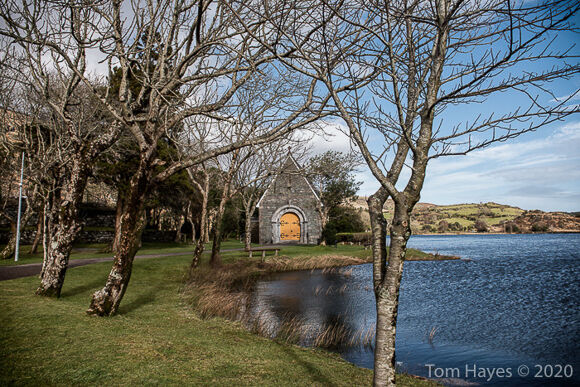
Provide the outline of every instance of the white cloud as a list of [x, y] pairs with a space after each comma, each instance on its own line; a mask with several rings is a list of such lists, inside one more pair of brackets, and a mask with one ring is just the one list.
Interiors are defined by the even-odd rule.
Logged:
[[547, 210], [560, 210], [571, 211], [580, 209], [580, 153], [580, 122], [572, 122], [557, 129], [547, 137], [498, 145], [464, 156], [447, 160], [443, 158], [434, 160], [429, 169], [422, 196], [423, 200], [439, 203], [494, 201], [517, 205], [523, 208], [537, 208]]
[[88, 72], [96, 76], [107, 76], [109, 71], [109, 64], [107, 61], [106, 55], [100, 50], [95, 48], [87, 49], [86, 59], [87, 63], [87, 68]]
[[565, 101], [572, 102], [570, 101], [580, 100], [580, 90], [579, 90], [574, 93], [558, 97], [557, 97], [549, 101], [552, 102], [556, 102], [560, 103]]
[[[422, 193], [421, 201], [439, 204], [449, 204], [465, 202], [482, 202], [493, 201], [517, 206], [526, 209], [573, 211], [580, 211], [580, 121], [567, 123], [544, 137], [539, 133], [521, 138], [516, 142], [503, 143], [463, 156], [437, 158], [431, 162], [427, 171], [427, 177]], [[366, 171], [360, 174], [364, 181], [359, 194], [368, 195], [377, 190], [378, 184], [370, 172]], [[407, 179], [409, 174], [407, 170], [400, 180], [400, 184]]]
[[309, 141], [312, 147], [310, 152], [314, 155], [318, 155], [330, 150], [339, 151], [344, 153], [348, 153], [357, 150], [356, 145], [353, 143], [348, 135], [348, 128], [342, 123], [338, 121], [327, 121], [325, 122], [319, 123], [320, 129], [316, 132], [303, 135], [307, 138], [311, 138]]

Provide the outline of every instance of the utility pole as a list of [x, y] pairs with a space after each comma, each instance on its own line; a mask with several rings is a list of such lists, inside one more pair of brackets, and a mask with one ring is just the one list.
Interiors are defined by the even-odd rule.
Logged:
[[21, 210], [22, 204], [22, 189], [23, 183], [24, 161], [25, 153], [23, 150], [22, 154], [21, 171], [19, 187], [19, 198], [18, 207], [17, 220], [16, 237], [15, 256], [14, 261], [18, 262], [19, 255], [20, 233]]

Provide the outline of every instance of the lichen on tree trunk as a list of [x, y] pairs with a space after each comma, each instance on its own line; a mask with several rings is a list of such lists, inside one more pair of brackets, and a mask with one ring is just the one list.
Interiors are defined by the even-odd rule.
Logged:
[[253, 203], [250, 199], [250, 204], [245, 210], [245, 236], [244, 241], [245, 249], [248, 250], [251, 248], [252, 232], [252, 221], [251, 223], [252, 209]]
[[389, 195], [384, 188], [380, 188], [377, 192], [368, 199], [369, 211], [372, 231], [373, 253], [373, 282], [376, 300], [377, 319], [374, 366], [374, 385], [378, 386], [389, 385], [395, 385], [396, 381], [395, 370], [395, 349], [396, 327], [398, 310], [399, 288], [402, 276], [407, 242], [410, 235], [410, 210], [402, 203], [396, 204], [394, 217], [390, 229], [390, 247], [387, 257], [386, 240], [386, 232], [387, 222], [382, 213], [384, 204]]
[[130, 280], [134, 258], [140, 246], [141, 235], [145, 224], [144, 203], [150, 188], [151, 172], [150, 164], [153, 154], [149, 154], [142, 158], [138, 169], [131, 180], [129, 192], [121, 218], [121, 228], [119, 244], [117, 249], [114, 253], [113, 265], [104, 287], [93, 294], [87, 314], [102, 316], [111, 316], [117, 312]]
[[43, 266], [40, 277], [42, 281], [36, 291], [37, 295], [52, 297], [59, 297], [62, 289], [73, 243], [78, 233], [81, 229], [81, 224], [78, 218], [79, 209], [87, 183], [89, 172], [91, 168], [91, 161], [81, 155], [74, 155], [73, 160], [73, 165], [69, 176], [61, 188], [56, 190], [51, 194], [50, 205], [45, 207], [45, 211], [50, 211], [49, 218], [45, 230], [46, 239]]
[[53, 230], [49, 233], [48, 248], [48, 258], [45, 262], [41, 275], [41, 282], [35, 294], [50, 297], [60, 297], [70, 256], [72, 245], [80, 227], [76, 218], [68, 219], [66, 224], [62, 223], [53, 226]]
[[145, 224], [142, 207], [130, 209], [123, 215], [122, 222], [122, 229], [119, 247], [115, 253], [113, 265], [105, 285], [102, 289], [94, 293], [87, 313], [92, 315], [107, 316], [113, 315], [117, 312], [131, 277], [133, 260], [139, 247], [141, 234]]

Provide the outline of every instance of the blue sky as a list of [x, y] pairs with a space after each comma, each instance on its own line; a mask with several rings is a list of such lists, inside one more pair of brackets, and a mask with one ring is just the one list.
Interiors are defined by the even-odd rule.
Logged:
[[[440, 205], [462, 203], [495, 202], [514, 206], [529, 210], [537, 209], [545, 211], [580, 211], [580, 114], [573, 114], [561, 121], [544, 126], [533, 132], [523, 134], [518, 137], [463, 156], [442, 157], [431, 161], [427, 170], [427, 176], [422, 192], [421, 201]], [[439, 118], [448, 131], [454, 124], [472, 121], [480, 114], [486, 116], [492, 113], [496, 116], [504, 112], [512, 111], [519, 106], [527, 107], [531, 101], [523, 94], [514, 92], [495, 93], [482, 104], [467, 104], [449, 108]], [[567, 99], [566, 106], [580, 106], [580, 76], [576, 75], [573, 79], [559, 80], [548, 84], [550, 94], [541, 89], [530, 89], [534, 97], [538, 95], [540, 103], [544, 105], [557, 104], [558, 100]], [[345, 124], [337, 121], [328, 125], [330, 136], [316, 136], [313, 141], [313, 152], [317, 153], [330, 149], [348, 152], [352, 147], [348, 138]], [[571, 48], [570, 54], [577, 57], [567, 59], [569, 64], [580, 59], [579, 39], [574, 32], [559, 32], [553, 46], [557, 49]], [[362, 184], [358, 195], [367, 196], [375, 192], [379, 185], [374, 176], [363, 166], [356, 176]], [[535, 63], [540, 61], [526, 63], [525, 71], [541, 71], [541, 67], [533, 68], [536, 64], [544, 68], [560, 64], [551, 60], [547, 63]], [[383, 140], [381, 136], [373, 135], [368, 148], [379, 154]], [[409, 173], [408, 169], [402, 173], [400, 180], [406, 183]], [[574, 19], [574, 24], [578, 26], [579, 14]]]
[[[545, 211], [580, 211], [580, 115], [571, 116], [564, 122], [555, 123], [531, 133], [524, 134], [513, 140], [473, 152], [465, 156], [455, 156], [439, 158], [431, 161], [427, 172], [427, 178], [422, 192], [421, 201], [442, 205], [447, 204], [464, 203], [495, 202], [519, 207], [526, 210], [539, 209]], [[312, 153], [320, 153], [330, 149], [346, 152], [351, 149], [350, 139], [336, 128], [345, 126], [335, 122], [328, 128], [329, 135], [314, 137]], [[362, 182], [359, 195], [366, 196], [375, 192], [379, 185], [368, 169], [363, 166], [357, 174], [357, 179]], [[400, 176], [404, 180], [408, 175], [408, 171]]]
[[[552, 124], [504, 143], [499, 143], [485, 149], [473, 152], [466, 156], [446, 157], [432, 160], [428, 168], [426, 181], [422, 193], [421, 201], [437, 204], [472, 203], [493, 201], [526, 209], [538, 209], [546, 211], [580, 211], [580, 114], [567, 117], [565, 121]], [[326, 125], [328, 135], [316, 135], [311, 142], [315, 154], [329, 149], [347, 151], [352, 147], [348, 138], [341, 130], [346, 132], [346, 127], [338, 121]], [[555, 82], [551, 90], [554, 95], [560, 97], [575, 95], [568, 104], [580, 104], [580, 76], [570, 80]], [[456, 122], [468, 121], [482, 112], [482, 105], [472, 104], [445, 113]], [[485, 107], [488, 113], [504, 107], [517, 106], [518, 100], [508, 93], [493, 95]], [[365, 196], [377, 191], [378, 183], [368, 170], [362, 166], [356, 177], [362, 182], [359, 194]], [[92, 72], [106, 74], [106, 63], [98, 63], [99, 53], [91, 51], [89, 62]], [[571, 33], [559, 33], [559, 43], [566, 47], [578, 42], [577, 35]], [[574, 46], [572, 54], [580, 55], [580, 49]], [[407, 170], [401, 177], [403, 181], [409, 175]]]

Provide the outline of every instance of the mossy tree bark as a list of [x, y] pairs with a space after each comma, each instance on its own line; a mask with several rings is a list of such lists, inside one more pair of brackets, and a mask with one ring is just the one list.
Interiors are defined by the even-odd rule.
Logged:
[[40, 277], [41, 281], [36, 291], [37, 295], [52, 297], [59, 297], [62, 289], [73, 243], [82, 226], [78, 217], [79, 207], [82, 201], [92, 163], [82, 155], [75, 155], [73, 159], [73, 164], [70, 175], [61, 189], [57, 190], [52, 196], [48, 226], [45, 231], [47, 240], [44, 262]]
[[252, 200], [250, 200], [250, 204], [246, 206], [245, 210], [245, 214], [244, 235], [245, 235], [244, 242], [245, 249], [248, 250], [251, 248], [252, 234], [252, 222], [253, 206], [254, 204]]
[[149, 153], [145, 153], [142, 157], [138, 168], [131, 180], [129, 191], [121, 217], [120, 238], [118, 247], [114, 254], [113, 265], [104, 287], [93, 294], [87, 314], [109, 317], [117, 312], [130, 280], [134, 258], [140, 246], [140, 238], [145, 224], [144, 209], [145, 199], [150, 189], [152, 170], [151, 164], [154, 157], [155, 147], [152, 147]]

